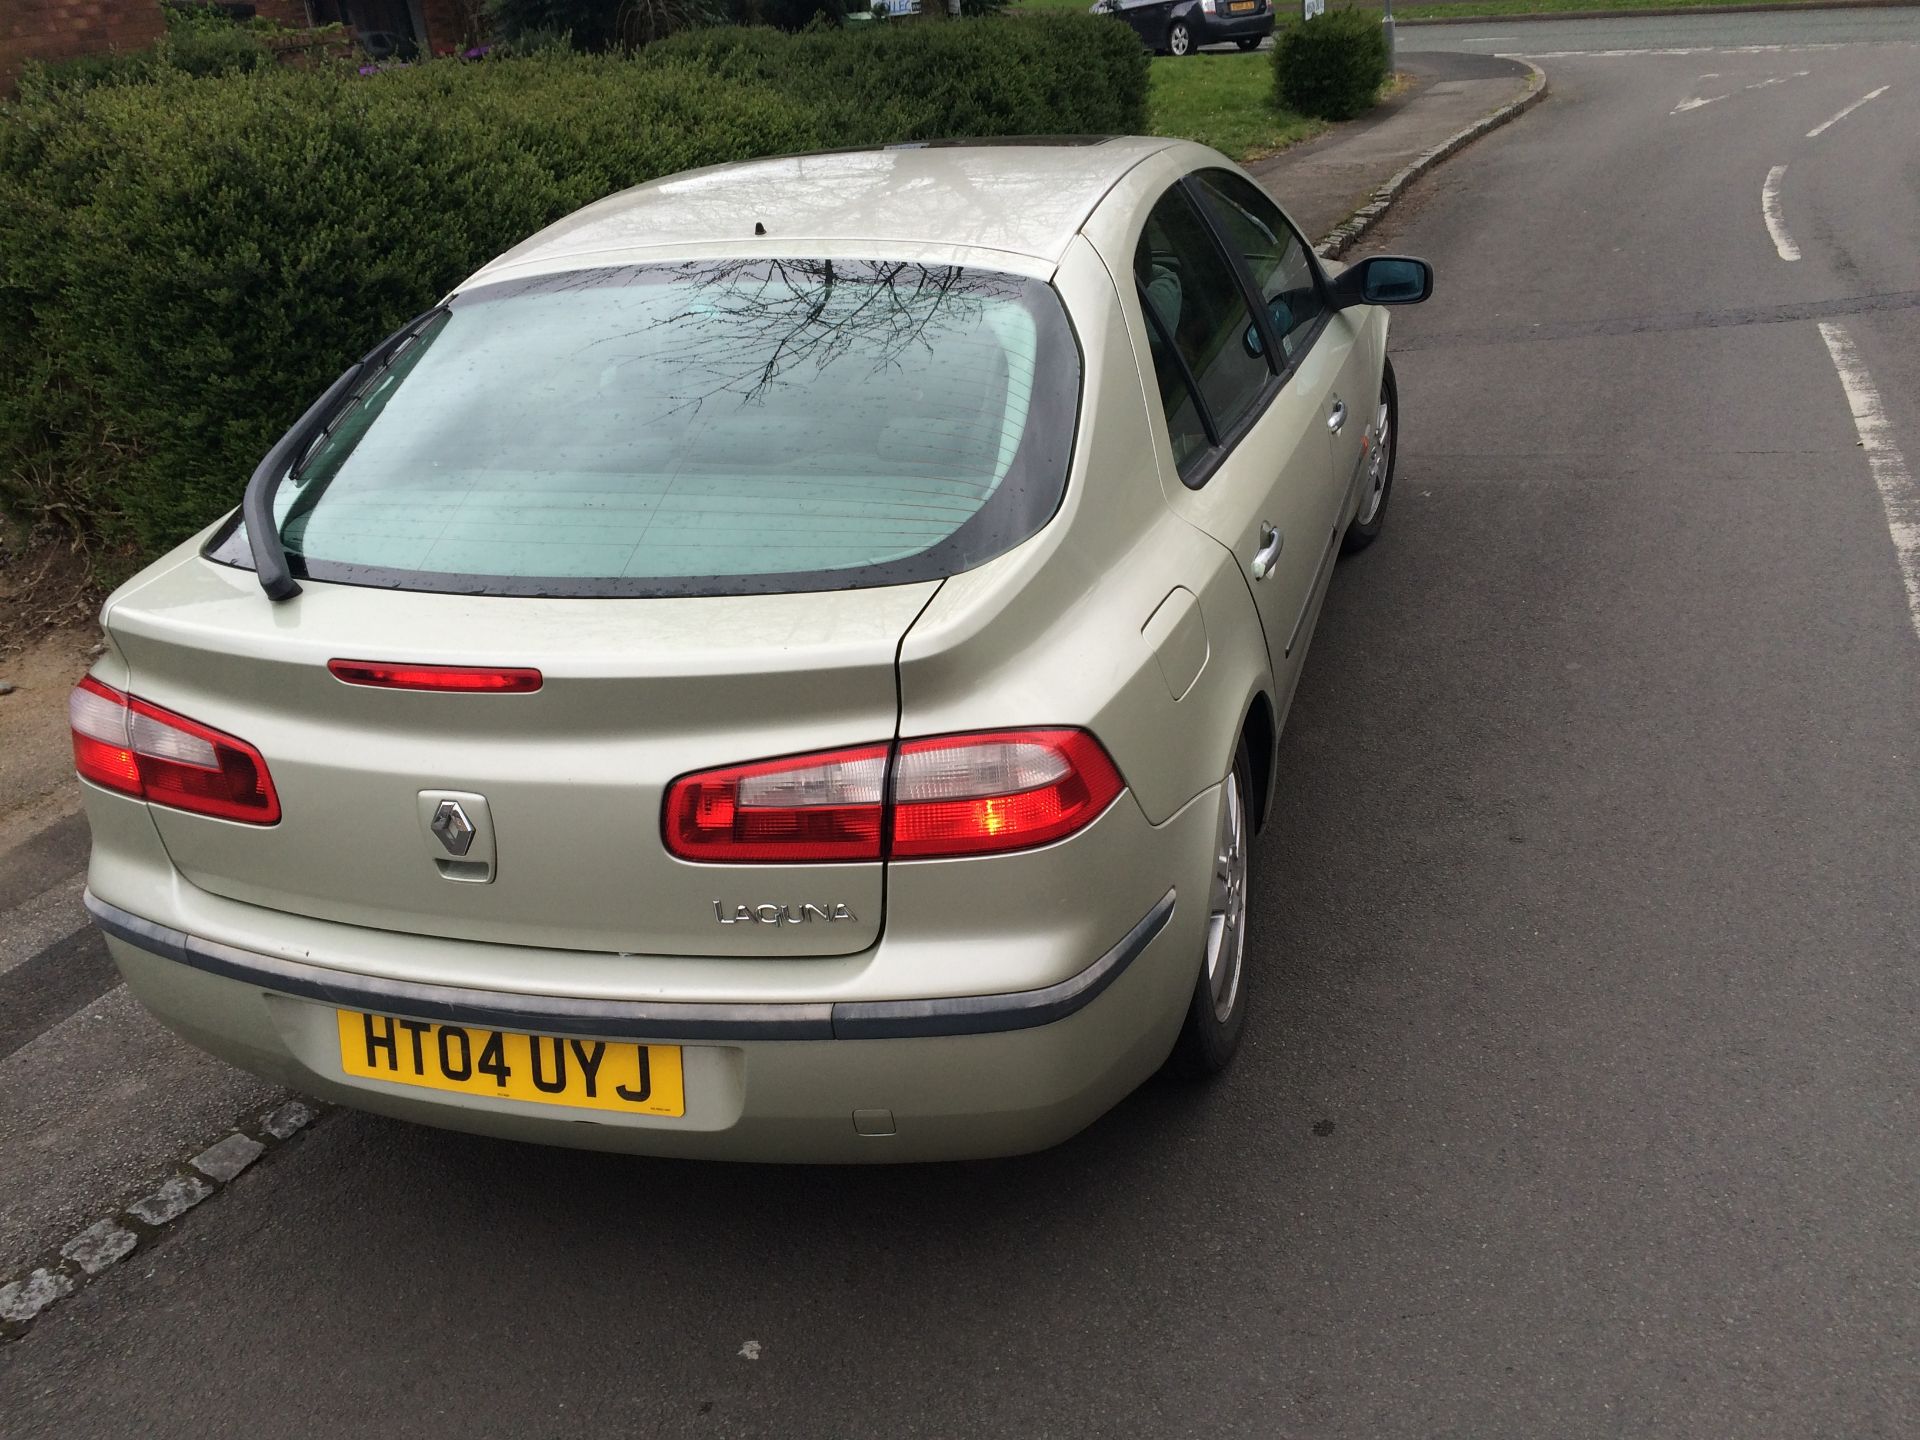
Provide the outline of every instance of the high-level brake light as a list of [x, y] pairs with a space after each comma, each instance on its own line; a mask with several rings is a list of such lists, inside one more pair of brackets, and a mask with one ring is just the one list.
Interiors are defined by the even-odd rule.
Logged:
[[511, 694], [532, 693], [542, 688], [543, 678], [540, 670], [529, 668], [471, 667], [430, 664], [412, 664], [336, 659], [329, 661], [329, 673], [345, 683], [368, 687], [439, 692]]
[[[881, 744], [734, 766], [683, 776], [669, 787], [662, 819], [668, 851], [683, 859], [723, 863], [795, 863], [973, 856], [1032, 848], [1068, 837], [1100, 816], [1125, 786], [1104, 748], [1086, 731], [1056, 728], [986, 732], [907, 740], [896, 748]], [[889, 826], [885, 797], [889, 757], [892, 761]]]

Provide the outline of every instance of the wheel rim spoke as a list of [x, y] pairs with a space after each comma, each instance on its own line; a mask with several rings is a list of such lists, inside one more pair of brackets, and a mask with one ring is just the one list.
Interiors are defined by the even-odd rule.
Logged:
[[1244, 808], [1237, 776], [1229, 776], [1226, 786], [1210, 888], [1206, 960], [1209, 991], [1216, 1019], [1224, 1022], [1231, 1014], [1237, 1002], [1244, 957], [1248, 856], [1246, 844]]
[[1393, 437], [1389, 407], [1384, 398], [1377, 411], [1373, 428], [1372, 448], [1368, 469], [1368, 491], [1362, 506], [1361, 525], [1370, 524], [1378, 514], [1391, 470]]

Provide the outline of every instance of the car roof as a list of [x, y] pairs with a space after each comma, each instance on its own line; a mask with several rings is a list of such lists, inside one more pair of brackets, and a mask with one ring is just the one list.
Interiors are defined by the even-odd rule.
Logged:
[[1103, 196], [1133, 167], [1178, 142], [1146, 137], [1033, 137], [994, 141], [936, 142], [753, 160], [682, 172], [609, 196], [549, 226], [492, 262], [473, 278], [514, 277], [663, 258], [663, 252], [727, 247], [734, 254], [792, 255], [814, 245], [873, 244], [876, 256], [927, 249], [996, 251], [1054, 265]]

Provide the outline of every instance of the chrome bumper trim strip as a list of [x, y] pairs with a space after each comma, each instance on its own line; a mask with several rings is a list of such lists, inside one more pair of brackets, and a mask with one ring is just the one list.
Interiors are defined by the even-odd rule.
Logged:
[[1153, 941], [1169, 921], [1175, 904], [1172, 890], [1108, 952], [1070, 979], [1038, 990], [992, 995], [881, 1002], [727, 1003], [620, 1001], [540, 996], [384, 979], [260, 954], [165, 927], [101, 900], [88, 891], [84, 902], [95, 923], [106, 933], [158, 957], [269, 991], [340, 1006], [439, 1022], [553, 1034], [636, 1038], [662, 1041], [882, 1039], [991, 1033], [1053, 1024], [1089, 1004]]

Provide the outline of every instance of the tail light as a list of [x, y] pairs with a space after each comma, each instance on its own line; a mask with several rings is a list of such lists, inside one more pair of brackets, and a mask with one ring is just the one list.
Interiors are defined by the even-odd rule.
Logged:
[[1099, 741], [1083, 730], [1037, 729], [959, 735], [907, 741], [898, 746], [875, 745], [712, 770], [682, 777], [668, 787], [663, 826], [668, 851], [683, 859], [728, 863], [790, 863], [971, 856], [1032, 848], [1066, 838], [1100, 816], [1125, 786]]
[[883, 784], [889, 747], [882, 744], [701, 772], [678, 779], [669, 788], [665, 809], [665, 834], [668, 851], [685, 859], [730, 862], [804, 862], [876, 860], [880, 858]]
[[113, 791], [185, 811], [254, 824], [271, 825], [280, 820], [280, 805], [263, 757], [249, 744], [145, 701], [124, 694], [88, 676], [70, 693], [69, 712], [76, 769], [83, 778]]

